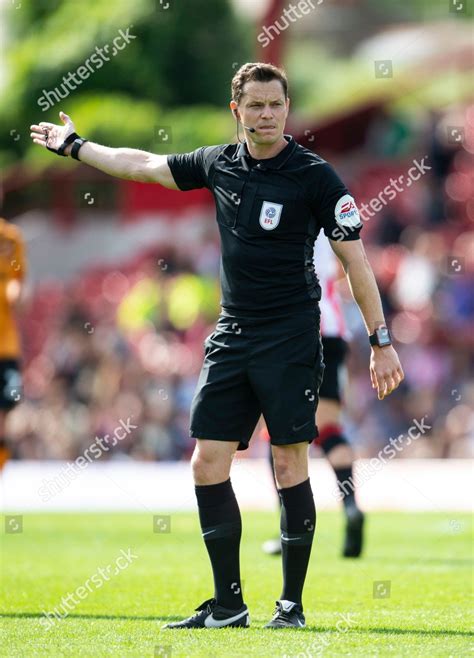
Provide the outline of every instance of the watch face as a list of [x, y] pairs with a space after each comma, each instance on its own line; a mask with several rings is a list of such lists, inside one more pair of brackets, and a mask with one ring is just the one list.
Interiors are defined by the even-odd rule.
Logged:
[[380, 347], [386, 346], [391, 344], [391, 339], [389, 331], [387, 327], [381, 327], [375, 331], [377, 338], [378, 343]]

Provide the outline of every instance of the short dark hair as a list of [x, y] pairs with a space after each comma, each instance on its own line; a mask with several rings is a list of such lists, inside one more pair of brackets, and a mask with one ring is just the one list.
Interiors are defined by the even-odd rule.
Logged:
[[267, 82], [275, 79], [280, 81], [283, 88], [285, 99], [288, 99], [288, 82], [286, 74], [284, 70], [268, 63], [256, 62], [258, 63], [247, 63], [241, 66], [234, 76], [231, 83], [232, 99], [239, 104], [243, 94], [243, 88], [246, 83], [250, 81]]

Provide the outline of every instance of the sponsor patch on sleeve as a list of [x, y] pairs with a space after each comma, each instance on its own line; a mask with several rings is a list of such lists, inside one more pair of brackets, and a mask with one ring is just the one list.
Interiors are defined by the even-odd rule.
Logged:
[[352, 195], [346, 194], [339, 199], [335, 208], [335, 219], [338, 224], [345, 227], [351, 227], [353, 228], [361, 224], [358, 208]]

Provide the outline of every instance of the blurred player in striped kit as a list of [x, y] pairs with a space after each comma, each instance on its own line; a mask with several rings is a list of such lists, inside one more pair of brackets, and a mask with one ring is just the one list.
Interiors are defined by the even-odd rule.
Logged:
[[[328, 240], [323, 234], [315, 242], [313, 261], [321, 287], [321, 333], [324, 355], [325, 366], [323, 382], [319, 391], [319, 404], [317, 410], [317, 421], [319, 435], [315, 442], [322, 450], [335, 472], [346, 518], [346, 528], [343, 552], [343, 557], [359, 557], [362, 551], [364, 515], [358, 507], [355, 499], [353, 470], [354, 452], [343, 432], [341, 421], [342, 410], [341, 399], [341, 382], [347, 350], [346, 340], [348, 336], [342, 311], [340, 298], [336, 289], [338, 262]], [[272, 539], [265, 542], [262, 548], [268, 554], [277, 555], [281, 553], [281, 539]], [[269, 440], [268, 430], [265, 425], [261, 432], [262, 439]], [[269, 456], [274, 482], [275, 480], [271, 448]]]

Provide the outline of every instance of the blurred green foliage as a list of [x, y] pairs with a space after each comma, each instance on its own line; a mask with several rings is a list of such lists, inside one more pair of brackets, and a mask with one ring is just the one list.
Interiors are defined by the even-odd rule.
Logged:
[[445, 19], [452, 16], [461, 19], [471, 18], [473, 14], [472, 3], [468, 0], [411, 0], [404, 2], [400, 2], [400, 0], [364, 0], [364, 10], [373, 11], [381, 15], [387, 20], [416, 20], [414, 21], [424, 20]]
[[[226, 108], [230, 95], [230, 81], [238, 63], [249, 60], [251, 34], [233, 13], [230, 0], [208, 0], [201, 2], [170, 0], [21, 0], [14, 0], [6, 15], [8, 38], [5, 67], [8, 76], [0, 99], [0, 120], [5, 129], [0, 136], [0, 167], [23, 160], [39, 167], [52, 163], [50, 154], [32, 145], [29, 136], [29, 124], [44, 121], [59, 123], [58, 110], [64, 110], [75, 122], [78, 132], [92, 139], [115, 146], [130, 146], [165, 152], [171, 142], [174, 150], [189, 150], [204, 143], [218, 143], [231, 139], [235, 127]], [[103, 51], [109, 58], [73, 91], [62, 88], [63, 76], [76, 72], [98, 48], [104, 48], [107, 43], [110, 51]], [[46, 111], [38, 101], [45, 91], [50, 92], [56, 88], [65, 98]], [[112, 57], [113, 41], [121, 31], [129, 34], [130, 43]], [[171, 126], [171, 138], [164, 144], [155, 139], [161, 126]]]
[[[0, 70], [2, 88], [0, 96], [0, 168], [26, 161], [30, 167], [41, 169], [51, 164], [51, 154], [33, 145], [29, 137], [29, 125], [43, 121], [59, 122], [58, 113], [61, 109], [72, 117], [80, 134], [110, 146], [128, 146], [162, 153], [188, 151], [201, 145], [227, 142], [234, 138], [235, 125], [227, 108], [231, 79], [239, 64], [255, 59], [256, 33], [233, 13], [231, 0], [12, 0], [5, 3], [6, 34], [5, 60]], [[395, 72], [396, 86], [374, 78], [373, 61], [353, 56], [350, 50], [335, 51], [331, 36], [322, 34], [322, 39], [297, 39], [288, 35], [285, 62], [289, 77], [293, 112], [302, 124], [346, 111], [354, 106], [378, 100], [388, 104], [401, 104], [405, 110], [413, 111], [446, 105], [469, 95], [472, 82], [468, 71], [457, 71], [453, 68], [426, 75], [397, 64]], [[420, 39], [424, 33], [423, 27], [439, 19], [459, 21], [460, 26], [472, 15], [471, 6], [457, 0], [463, 11], [455, 12], [454, 0], [414, 0], [408, 4], [395, 0], [362, 0], [360, 11], [365, 19], [358, 26], [359, 33], [370, 36], [387, 26], [415, 22], [420, 24]], [[107, 44], [111, 50], [120, 30], [130, 35], [130, 43], [95, 70], [73, 91], [61, 91], [65, 98], [46, 111], [38, 102], [45, 93], [62, 87], [63, 77], [75, 72]], [[62, 166], [75, 166], [64, 159]]]
[[[311, 42], [295, 42], [287, 50], [286, 67], [290, 80], [290, 93], [293, 109], [298, 108], [300, 125], [313, 125], [316, 117], [319, 121], [335, 115], [347, 113], [351, 108], [379, 102], [389, 106], [399, 106], [414, 115], [419, 111], [428, 112], [432, 109], [439, 109], [472, 97], [472, 71], [467, 68], [458, 71], [455, 67], [446, 67], [442, 70], [417, 69], [417, 61], [398, 66], [395, 62], [394, 80], [397, 84], [386, 84], [386, 80], [377, 79], [374, 74], [374, 60], [354, 57], [349, 59], [332, 55], [323, 47]], [[303, 61], [310, 61], [313, 65], [305, 69], [299, 64]]]

